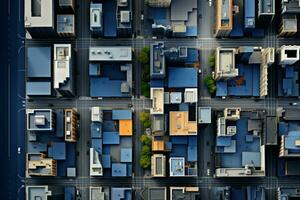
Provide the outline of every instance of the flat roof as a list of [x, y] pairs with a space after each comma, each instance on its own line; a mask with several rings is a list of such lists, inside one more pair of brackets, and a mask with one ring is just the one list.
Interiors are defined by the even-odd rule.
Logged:
[[153, 114], [163, 114], [164, 112], [164, 88], [151, 88], [150, 95], [150, 97], [152, 101], [152, 106], [150, 110], [150, 113]]
[[129, 46], [107, 46], [105, 47], [90, 47], [89, 50], [89, 60], [92, 61], [131, 61], [132, 59], [132, 48]]
[[57, 32], [60, 33], [70, 33], [75, 34], [75, 15], [73, 14], [58, 14], [57, 17]]
[[26, 82], [26, 95], [31, 96], [50, 96], [51, 94], [51, 82], [49, 81], [45, 82]]
[[169, 67], [168, 70], [169, 75], [168, 78], [168, 87], [171, 88], [194, 88], [198, 86], [198, 72], [196, 68], [186, 67]]
[[130, 119], [123, 119], [125, 120], [120, 120], [119, 123], [119, 132], [120, 136], [131, 136], [132, 134], [132, 120]]
[[169, 159], [170, 167], [170, 176], [185, 176], [185, 158], [183, 157], [172, 157]]
[[42, 1], [44, 0], [25, 0], [24, 4], [25, 8], [25, 26], [26, 28], [35, 27], [54, 27], [54, 1], [52, 0]]
[[168, 114], [170, 115], [170, 127], [169, 134], [172, 135], [196, 135], [197, 133], [197, 122], [195, 121], [189, 121], [188, 116], [188, 112], [186, 111], [172, 111]]
[[272, 14], [272, 16], [275, 12], [275, 0], [259, 0], [259, 14]]
[[198, 122], [201, 123], [211, 123], [211, 107], [199, 107], [198, 110]]
[[167, 190], [166, 187], [152, 187], [154, 188], [149, 188], [148, 191], [148, 200], [166, 200], [166, 194]]
[[52, 195], [51, 191], [48, 190], [48, 186], [26, 186], [26, 200], [38, 200], [36, 199], [43, 200], [47, 200], [48, 198], [48, 196], [52, 196], [51, 193]]
[[30, 78], [50, 78], [51, 76], [51, 47], [28, 47], [27, 50], [27, 76]]

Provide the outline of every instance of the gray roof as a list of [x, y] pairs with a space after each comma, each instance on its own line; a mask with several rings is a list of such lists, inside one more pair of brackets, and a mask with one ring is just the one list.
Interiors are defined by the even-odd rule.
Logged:
[[211, 108], [209, 107], [199, 107], [198, 110], [198, 123], [204, 124], [207, 123], [205, 124], [211, 123]]
[[165, 128], [164, 127], [165, 122], [164, 119], [164, 115], [152, 115], [152, 122], [151, 124], [152, 132], [164, 132]]
[[275, 116], [268, 116], [266, 119], [266, 123], [265, 140], [265, 144], [270, 145], [277, 145], [277, 120]]
[[50, 96], [51, 94], [51, 82], [49, 81], [47, 82], [27, 82], [26, 85], [26, 95], [31, 96]]
[[285, 109], [285, 111], [283, 115], [283, 118], [286, 120], [300, 120], [300, 114], [299, 116], [300, 111], [299, 109], [295, 109], [296, 108], [292, 109]]
[[188, 13], [192, 12], [194, 10], [192, 9], [197, 9], [197, 0], [172, 0], [171, 7], [171, 20], [174, 21], [187, 21], [188, 19]]
[[47, 200], [49, 195], [50, 197], [52, 192], [48, 191], [48, 186], [27, 186], [26, 189], [26, 200]]
[[51, 77], [51, 47], [28, 47], [27, 50], [27, 64], [28, 72], [27, 76], [30, 78], [37, 78], [35, 77], [42, 78], [46, 78]]
[[275, 0], [259, 0], [259, 12], [260, 16], [262, 14], [272, 14], [272, 16], [275, 12]]
[[282, 1], [282, 13], [285, 14], [291, 13], [295, 14], [300, 13], [300, 5], [299, 0], [285, 0], [287, 1]]
[[164, 195], [166, 192], [166, 188], [162, 187], [159, 187], [155, 188], [149, 188], [148, 191], [148, 200], [166, 200], [165, 195]]
[[66, 14], [62, 15], [57, 15], [57, 32], [60, 33], [75, 33], [75, 18], [73, 14], [64, 15]]

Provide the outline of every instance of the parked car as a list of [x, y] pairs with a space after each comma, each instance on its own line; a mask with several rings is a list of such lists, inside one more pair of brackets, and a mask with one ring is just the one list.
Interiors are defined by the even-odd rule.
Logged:
[[290, 105], [293, 106], [297, 106], [299, 104], [296, 102], [291, 102]]
[[21, 154], [21, 147], [18, 147], [17, 149], [17, 153], [20, 154]]

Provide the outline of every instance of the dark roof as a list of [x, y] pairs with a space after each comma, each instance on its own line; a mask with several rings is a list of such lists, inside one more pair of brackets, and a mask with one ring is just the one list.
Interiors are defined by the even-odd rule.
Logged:
[[265, 144], [268, 145], [277, 145], [277, 120], [275, 116], [267, 116], [266, 119], [266, 123], [265, 140]]

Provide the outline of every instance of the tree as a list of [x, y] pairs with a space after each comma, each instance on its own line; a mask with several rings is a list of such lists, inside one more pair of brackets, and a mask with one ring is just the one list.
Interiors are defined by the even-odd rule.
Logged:
[[150, 48], [148, 47], [144, 47], [141, 51], [141, 52], [138, 57], [138, 61], [143, 64], [148, 64], [150, 60]]
[[149, 146], [145, 145], [143, 145], [142, 148], [141, 155], [147, 156], [145, 155], [150, 156], [151, 154], [151, 148]]
[[215, 93], [217, 88], [216, 87], [216, 83], [214, 79], [213, 80], [212, 76], [206, 76], [204, 80], [204, 82], [208, 88], [208, 91], [212, 94], [214, 94]]
[[208, 62], [210, 67], [213, 68], [214, 68], [215, 64], [215, 57], [216, 56], [212, 55], [208, 57]]
[[141, 88], [142, 94], [146, 97], [150, 97], [150, 87], [148, 83], [149, 82], [146, 82], [142, 80], [141, 84]]
[[139, 162], [141, 167], [145, 169], [146, 169], [150, 168], [151, 164], [151, 156], [146, 156], [148, 155], [144, 156], [146, 155], [142, 155]]
[[140, 140], [143, 145], [146, 145], [151, 146], [152, 141], [150, 137], [144, 134], [142, 136], [141, 134]]
[[140, 121], [143, 123], [148, 120], [149, 120], [150, 116], [150, 114], [151, 113], [147, 112], [144, 111], [140, 113]]

